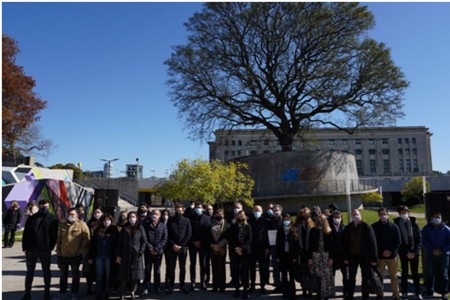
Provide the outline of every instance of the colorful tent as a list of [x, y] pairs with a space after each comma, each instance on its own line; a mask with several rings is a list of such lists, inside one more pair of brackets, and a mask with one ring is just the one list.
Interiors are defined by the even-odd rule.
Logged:
[[94, 192], [76, 183], [71, 180], [71, 170], [54, 170], [43, 168], [24, 166], [20, 166], [15, 168], [3, 168], [2, 173], [2, 189], [3, 211], [9, 206], [11, 201], [15, 200], [19, 202], [22, 212], [28, 202], [34, 200], [37, 202], [42, 199], [48, 199], [51, 204], [51, 210], [61, 221], [65, 219], [68, 209], [80, 203], [88, 209], [93, 203]]

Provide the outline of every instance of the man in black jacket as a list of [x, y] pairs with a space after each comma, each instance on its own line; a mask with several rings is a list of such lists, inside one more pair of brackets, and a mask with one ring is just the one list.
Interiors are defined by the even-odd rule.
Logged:
[[179, 276], [180, 290], [187, 294], [189, 291], [184, 285], [185, 281], [186, 265], [188, 243], [192, 234], [192, 230], [190, 220], [183, 216], [184, 208], [182, 204], [177, 204], [175, 208], [175, 216], [169, 219], [168, 226], [168, 244], [169, 248], [168, 253], [169, 261], [169, 265], [167, 277], [168, 281], [168, 290], [166, 294], [170, 294], [173, 292], [175, 275], [175, 270], [177, 258], [179, 262]]
[[26, 223], [22, 240], [22, 248], [26, 256], [26, 263], [27, 271], [25, 281], [25, 294], [22, 299], [24, 300], [31, 299], [31, 289], [37, 261], [39, 259], [41, 263], [44, 277], [45, 290], [44, 299], [47, 300], [51, 299], [50, 295], [51, 273], [50, 269], [51, 259], [51, 252], [54, 248], [56, 244], [58, 229], [58, 220], [48, 212], [49, 208], [49, 201], [45, 200], [39, 200], [39, 212], [29, 217]]
[[198, 254], [200, 270], [200, 286], [202, 290], [207, 290], [206, 281], [206, 274], [207, 254], [209, 250], [209, 246], [207, 243], [208, 230], [210, 226], [210, 217], [203, 213], [203, 208], [202, 203], [198, 202], [194, 206], [193, 214], [190, 219], [192, 231], [192, 234], [189, 243], [190, 271], [191, 285], [190, 290], [195, 291], [196, 270], [197, 264], [197, 254]]
[[[363, 221], [360, 213], [358, 209], [353, 209], [351, 213], [352, 217], [352, 222], [345, 227], [342, 238], [343, 248], [343, 257], [346, 268], [348, 268], [348, 278], [346, 290], [344, 292], [346, 296], [346, 300], [354, 300], [354, 295], [357, 269], [360, 265], [362, 277], [362, 283], [366, 282], [370, 275], [372, 268], [377, 266], [378, 259], [377, 244], [375, 234], [371, 226]], [[363, 300], [369, 299], [369, 293], [363, 289]], [[377, 299], [381, 299], [383, 295], [377, 295]]]
[[12, 247], [15, 241], [15, 237], [16, 229], [19, 228], [22, 216], [20, 209], [19, 203], [15, 200], [11, 202], [10, 206], [6, 212], [3, 221], [3, 226], [5, 227], [4, 240], [4, 248]]
[[372, 225], [377, 240], [378, 262], [378, 268], [383, 275], [387, 266], [391, 281], [391, 287], [393, 300], [399, 300], [399, 292], [397, 275], [398, 267], [397, 252], [401, 242], [399, 229], [397, 225], [389, 221], [388, 216], [388, 211], [384, 208], [378, 209], [379, 221], [373, 224]]

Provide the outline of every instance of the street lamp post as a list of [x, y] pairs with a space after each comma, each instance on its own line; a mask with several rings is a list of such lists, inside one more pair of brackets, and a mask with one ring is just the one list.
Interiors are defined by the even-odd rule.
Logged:
[[111, 167], [111, 162], [119, 160], [119, 158], [114, 158], [116, 159], [107, 160], [109, 159], [101, 159], [101, 161], [105, 161], [108, 165], [107, 176], [107, 190], [109, 190], [109, 183]]

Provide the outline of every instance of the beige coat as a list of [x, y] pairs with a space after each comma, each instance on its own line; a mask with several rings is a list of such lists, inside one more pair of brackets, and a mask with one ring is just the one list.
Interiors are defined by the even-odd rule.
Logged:
[[61, 223], [59, 227], [56, 248], [56, 252], [59, 256], [68, 257], [72, 257], [80, 255], [83, 256], [87, 255], [89, 248], [90, 236], [90, 232], [88, 227], [86, 223], [80, 220], [78, 220], [72, 223], [67, 222]]

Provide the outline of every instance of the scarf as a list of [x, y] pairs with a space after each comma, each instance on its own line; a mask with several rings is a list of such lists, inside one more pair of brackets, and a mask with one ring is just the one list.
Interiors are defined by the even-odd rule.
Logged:
[[399, 225], [401, 234], [402, 242], [406, 245], [411, 249], [415, 248], [414, 247], [414, 242], [412, 228], [411, 222], [409, 219], [406, 223], [402, 220], [400, 220]]

